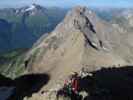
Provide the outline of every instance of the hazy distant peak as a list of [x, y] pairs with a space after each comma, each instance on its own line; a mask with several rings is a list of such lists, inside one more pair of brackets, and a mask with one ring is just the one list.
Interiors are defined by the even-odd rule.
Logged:
[[27, 11], [34, 10], [36, 7], [37, 6], [33, 4], [29, 6], [25, 11]]
[[16, 10], [17, 15], [19, 13], [32, 12], [33, 13], [41, 11], [42, 12], [46, 10], [47, 9], [41, 6], [36, 4], [32, 4], [32, 5], [22, 7], [22, 8]]

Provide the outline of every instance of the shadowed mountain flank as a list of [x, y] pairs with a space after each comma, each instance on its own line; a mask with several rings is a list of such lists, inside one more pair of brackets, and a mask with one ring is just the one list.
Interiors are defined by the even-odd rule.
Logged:
[[13, 86], [14, 85], [14, 81], [13, 83], [12, 79], [5, 77], [2, 75], [0, 75], [0, 87], [5, 86]]
[[[38, 92], [42, 87], [43, 86], [47, 84], [50, 78], [50, 76], [46, 74], [29, 74], [31, 75], [27, 75], [21, 76], [13, 80], [12, 80], [1, 75], [0, 78], [0, 96], [1, 100], [7, 100], [7, 99], [3, 99], [5, 98], [9, 98], [8, 99], [9, 100], [23, 100], [23, 98], [27, 96], [28, 97], [29, 97], [34, 93]], [[3, 89], [4, 91], [1, 90]], [[6, 91], [8, 92], [3, 92]]]
[[[133, 93], [133, 85], [132, 87], [133, 81], [133, 66], [122, 66], [122, 68], [103, 68], [100, 70], [95, 71], [91, 72], [87, 72], [90, 74], [90, 73], [92, 74], [91, 76], [89, 75], [86, 76], [81, 78], [80, 76], [79, 79], [79, 91], [80, 96], [82, 97], [85, 96], [84, 98], [80, 99], [74, 99], [79, 97], [78, 93], [77, 95], [71, 93], [71, 95], [67, 90], [63, 90], [66, 92], [63, 94], [63, 93], [59, 95], [64, 95], [65, 95], [63, 100], [65, 100], [66, 96], [68, 98], [69, 96], [70, 100], [132, 100], [133, 98], [132, 91]], [[87, 93], [87, 96], [80, 94], [81, 93], [82, 93], [85, 92]]]
[[15, 80], [15, 84], [16, 88], [15, 93], [11, 98], [10, 100], [19, 100], [24, 99], [22, 98], [26, 96], [29, 97], [33, 95], [31, 94], [38, 92], [43, 86], [47, 84], [50, 78], [49, 75], [45, 74], [32, 74], [30, 75], [25, 75], [15, 79], [14, 82]]
[[[100, 70], [93, 72], [92, 71], [93, 75], [92, 77], [86, 76], [88, 77], [83, 78], [82, 83], [84, 83], [84, 85], [82, 85], [84, 89], [85, 90], [89, 92], [90, 92], [91, 96], [90, 95], [90, 99], [85, 99], [88, 100], [104, 100], [102, 99], [111, 100], [129, 100], [133, 99], [133, 94], [132, 96], [133, 89], [133, 85], [132, 87], [133, 81], [133, 66], [124, 66], [121, 68], [103, 68]], [[92, 88], [90, 89], [89, 90], [87, 83], [91, 83], [89, 82], [92, 81], [90, 82], [94, 84], [90, 86]]]
[[0, 53], [11, 51], [11, 50], [21, 48], [31, 48], [34, 42], [36, 42], [43, 34], [47, 35], [47, 33], [52, 31], [55, 27], [64, 17], [67, 11], [67, 9], [60, 8], [56, 7], [48, 7], [46, 8], [42, 6], [35, 4], [25, 6], [16, 8], [0, 8], [0, 46], [1, 46]]

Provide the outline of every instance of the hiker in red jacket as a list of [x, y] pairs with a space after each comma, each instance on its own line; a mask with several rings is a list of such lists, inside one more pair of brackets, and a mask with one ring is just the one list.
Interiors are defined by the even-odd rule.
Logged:
[[75, 72], [72, 78], [72, 83], [71, 81], [72, 87], [73, 92], [77, 94], [79, 89], [79, 81], [78, 74]]

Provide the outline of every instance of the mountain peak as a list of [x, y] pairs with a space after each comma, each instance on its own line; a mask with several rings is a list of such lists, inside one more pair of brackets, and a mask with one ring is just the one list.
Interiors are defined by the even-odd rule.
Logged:
[[80, 14], [84, 13], [85, 11], [89, 11], [90, 15], [92, 12], [92, 11], [86, 7], [82, 6], [77, 6], [73, 8], [72, 11]]
[[26, 9], [24, 10], [26, 11], [30, 11], [36, 8], [36, 5], [33, 4], [31, 5]]
[[90, 10], [86, 7], [78, 6], [77, 6], [74, 8], [70, 11], [69, 11], [64, 20], [61, 25], [60, 23], [57, 28], [58, 30], [58, 27], [64, 27], [62, 26], [67, 25], [66, 29], [67, 27], [67, 29], [70, 28], [75, 28], [81, 30], [80, 27], [81, 29], [81, 25], [83, 27], [87, 26], [87, 24], [92, 27], [93, 26], [88, 24], [91, 24], [97, 19], [95, 14]]
[[59, 34], [59, 36], [67, 37], [66, 36], [65, 34], [69, 35], [67, 34], [71, 33], [75, 33], [79, 32], [82, 33], [89, 42], [91, 45], [92, 46], [97, 49], [100, 48], [100, 44], [99, 42], [100, 40], [98, 39], [97, 32], [98, 27], [97, 24], [99, 24], [101, 22], [99, 18], [90, 10], [86, 7], [78, 6], [74, 8], [69, 12], [68, 13], [65, 18], [63, 22], [58, 25], [54, 32], [58, 34]]
[[[78, 6], [69, 11], [65, 18], [56, 28], [53, 32], [46, 37], [40, 39], [37, 43], [28, 54], [26, 58], [26, 61], [28, 58], [29, 64], [27, 68], [29, 72], [38, 73], [42, 73], [47, 72], [51, 75], [51, 80], [48, 84], [49, 88], [50, 87], [56, 82], [53, 80], [59, 80], [65, 77], [70, 74], [69, 73], [73, 72], [78, 71], [83, 67], [88, 67], [90, 71], [96, 70], [101, 68], [101, 66], [109, 66], [121, 64], [122, 65], [126, 64], [126, 60], [124, 59], [123, 58], [125, 51], [126, 46], [125, 46], [121, 43], [123, 38], [121, 37], [121, 33], [120, 33], [115, 29], [114, 29], [112, 25], [104, 21], [98, 17], [96, 15], [94, 12], [85, 7], [82, 7]], [[122, 47], [124, 49], [121, 54]], [[119, 51], [120, 55], [117, 53]]]
[[23, 13], [27, 12], [32, 14], [33, 15], [36, 13], [41, 12], [45, 12], [46, 8], [43, 7], [37, 4], [34, 3], [28, 6], [26, 6], [16, 10], [16, 12], [17, 14], [22, 13]]
[[26, 8], [25, 11], [31, 11], [37, 9], [38, 10], [43, 8], [39, 5], [34, 3], [33, 4]]

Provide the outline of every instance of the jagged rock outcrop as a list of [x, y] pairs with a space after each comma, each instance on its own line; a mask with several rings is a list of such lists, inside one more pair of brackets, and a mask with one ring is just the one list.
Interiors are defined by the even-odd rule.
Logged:
[[126, 65], [131, 63], [133, 59], [132, 53], [131, 44], [129, 44], [123, 36], [123, 33], [122, 33], [110, 24], [96, 16], [96, 14], [89, 10], [85, 7], [76, 7], [70, 11], [66, 16], [64, 20], [58, 25], [52, 33], [37, 42], [33, 47], [28, 53], [26, 58], [28, 61], [28, 65], [27, 70], [28, 68], [29, 73], [45, 73], [43, 72], [50, 74], [51, 78], [50, 82], [48, 84], [45, 88], [48, 88], [59, 82], [63, 82], [64, 78], [74, 71], [80, 71], [82, 67], [88, 67], [90, 71], [93, 71], [102, 67], [107, 66], [122, 65]]

